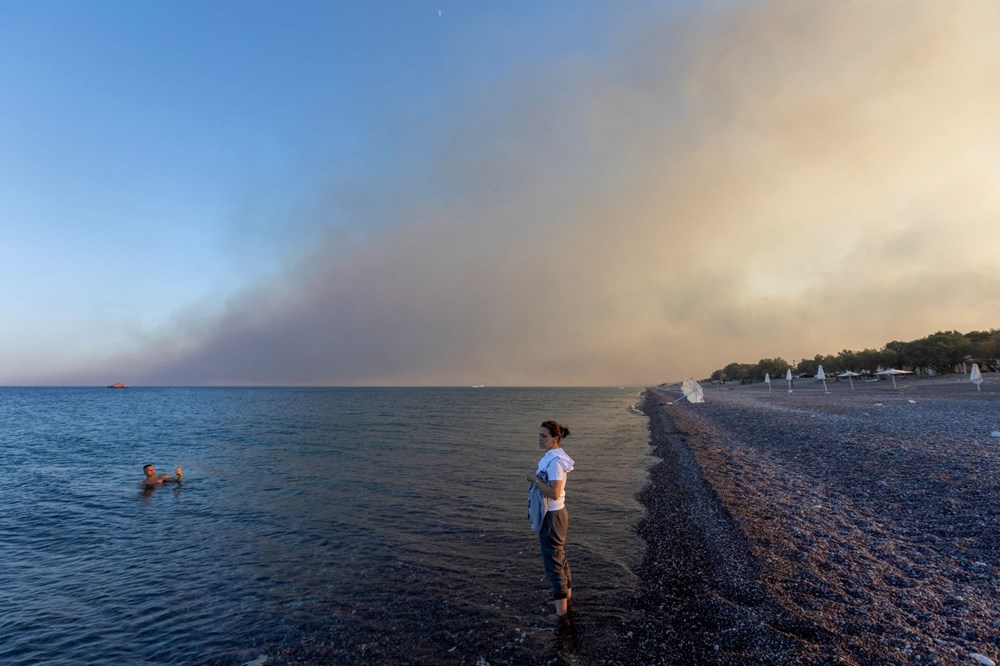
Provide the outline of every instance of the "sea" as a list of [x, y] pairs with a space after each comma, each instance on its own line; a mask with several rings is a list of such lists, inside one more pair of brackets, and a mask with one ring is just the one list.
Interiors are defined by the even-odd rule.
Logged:
[[[644, 513], [636, 498], [653, 464], [647, 419], [628, 408], [639, 400], [639, 388], [0, 388], [0, 664], [419, 664], [602, 663], [629, 623], [643, 545], [635, 530]], [[563, 447], [577, 462], [566, 487], [570, 526], [567, 553], [573, 570], [575, 603], [571, 626], [551, 626], [544, 615], [553, 612], [536, 536], [526, 516], [527, 479], [540, 457], [536, 436], [541, 421], [555, 418], [572, 430]], [[182, 467], [184, 484], [166, 484], [151, 491], [136, 486], [147, 462], [165, 474]]]

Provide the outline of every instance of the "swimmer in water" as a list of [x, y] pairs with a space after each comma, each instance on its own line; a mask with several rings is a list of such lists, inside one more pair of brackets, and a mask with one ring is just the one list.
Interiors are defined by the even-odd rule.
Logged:
[[156, 487], [164, 483], [169, 482], [182, 484], [182, 472], [181, 468], [175, 468], [175, 472], [176, 476], [172, 477], [166, 474], [157, 474], [153, 465], [148, 464], [143, 467], [145, 478], [135, 485], [150, 488]]

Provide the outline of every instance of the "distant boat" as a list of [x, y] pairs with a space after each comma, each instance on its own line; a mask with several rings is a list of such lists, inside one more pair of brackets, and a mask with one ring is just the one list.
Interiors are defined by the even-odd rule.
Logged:
[[483, 388], [486, 386], [483, 384], [479, 384], [475, 385], [472, 385], [472, 388]]
[[113, 384], [108, 386], [107, 387], [107, 388], [118, 389], [122, 389], [129, 388], [129, 386], [121, 382], [117, 382]]

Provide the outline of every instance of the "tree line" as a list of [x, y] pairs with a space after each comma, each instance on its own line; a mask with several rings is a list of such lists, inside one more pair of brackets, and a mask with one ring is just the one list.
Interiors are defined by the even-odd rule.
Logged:
[[1000, 329], [991, 329], [987, 331], [973, 331], [965, 334], [955, 331], [942, 331], [910, 342], [894, 341], [888, 342], [880, 349], [867, 349], [860, 351], [844, 350], [834, 355], [818, 355], [791, 364], [780, 357], [762, 359], [755, 364], [734, 362], [714, 371], [710, 377], [712, 381], [737, 381], [744, 383], [763, 381], [766, 372], [774, 379], [783, 378], [789, 368], [794, 375], [815, 375], [819, 365], [823, 365], [824, 373], [833, 374], [848, 371], [870, 374], [880, 369], [895, 368], [921, 373], [941, 374], [964, 370], [963, 364], [978, 362], [982, 371], [1000, 371]]

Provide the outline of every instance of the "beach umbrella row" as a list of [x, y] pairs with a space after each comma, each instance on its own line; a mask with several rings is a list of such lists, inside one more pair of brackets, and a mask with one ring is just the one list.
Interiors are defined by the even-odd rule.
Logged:
[[[875, 375], [890, 376], [895, 390], [897, 387], [895, 375], [915, 374], [912, 371], [891, 368], [875, 372]], [[977, 391], [981, 391], [981, 386], [983, 379], [978, 363], [973, 363], [970, 374], [969, 380], [977, 386]], [[861, 375], [861, 373], [847, 370], [836, 375], [837, 377], [849, 379], [851, 389], [854, 389], [853, 382], [853, 378]], [[826, 381], [826, 376], [822, 366], [823, 365], [819, 365], [816, 374], [816, 379], [824, 381], [823, 382], [825, 392], [829, 393]], [[792, 373], [790, 367], [785, 374], [785, 378], [788, 384], [788, 392], [792, 393]], [[764, 383], [768, 385], [769, 391], [772, 390], [770, 374], [766, 372], [764, 378]]]

